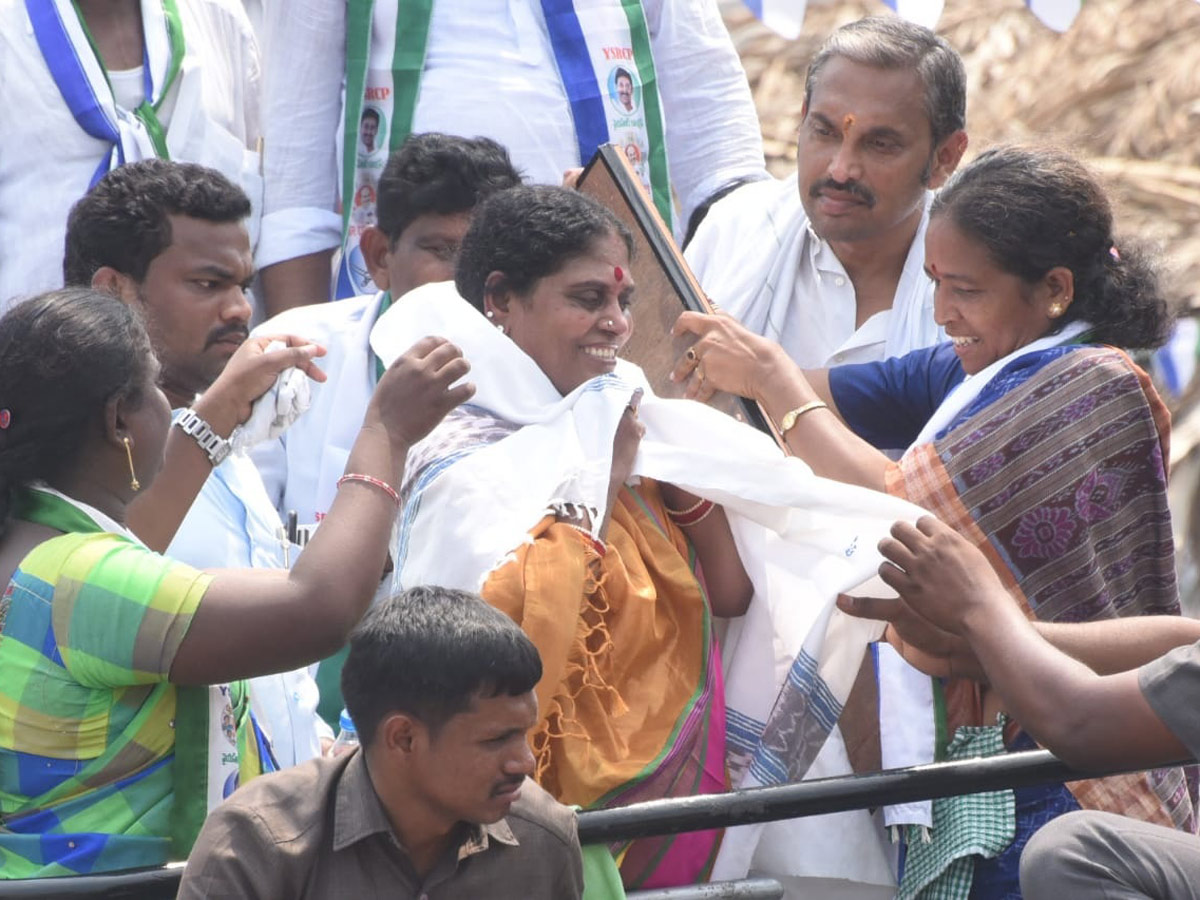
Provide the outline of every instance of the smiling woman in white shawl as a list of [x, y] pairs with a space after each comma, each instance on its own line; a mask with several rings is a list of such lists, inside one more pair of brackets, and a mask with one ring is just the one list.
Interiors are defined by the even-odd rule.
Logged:
[[[917, 510], [893, 499], [816, 479], [800, 461], [786, 459], [766, 436], [693, 402], [655, 399], [638, 368], [615, 358], [632, 329], [635, 288], [629, 273], [630, 236], [617, 219], [586, 197], [560, 188], [530, 187], [501, 192], [480, 206], [462, 247], [455, 283], [421, 287], [379, 319], [371, 343], [387, 361], [411, 335], [439, 334], [455, 342], [469, 359], [478, 394], [412, 451], [394, 552], [399, 585], [437, 583], [477, 590], [521, 624], [540, 649], [546, 674], [537, 689], [541, 716], [532, 736], [540, 782], [561, 801], [593, 808], [803, 778], [823, 748], [874, 628], [838, 615], [840, 654], [822, 653], [836, 593], [866, 580], [880, 562], [873, 547], [895, 518], [913, 518]], [[762, 829], [725, 837], [713, 832], [647, 840], [615, 848], [627, 886], [677, 884], [706, 878], [715, 864], [721, 876], [748, 871]], [[886, 884], [892, 878], [880, 852], [865, 852], [856, 816], [848, 813], [832, 853], [817, 836], [796, 858], [797, 872]], [[713, 616], [741, 616], [754, 593], [758, 600], [730, 632], [724, 671], [713, 632]]]

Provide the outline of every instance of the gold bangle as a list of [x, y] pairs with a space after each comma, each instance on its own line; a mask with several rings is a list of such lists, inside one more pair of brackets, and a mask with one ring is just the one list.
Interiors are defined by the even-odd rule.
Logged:
[[828, 404], [821, 400], [813, 400], [787, 412], [780, 421], [779, 428], [780, 435], [783, 436], [793, 427], [801, 416], [809, 412], [817, 409], [828, 408]]

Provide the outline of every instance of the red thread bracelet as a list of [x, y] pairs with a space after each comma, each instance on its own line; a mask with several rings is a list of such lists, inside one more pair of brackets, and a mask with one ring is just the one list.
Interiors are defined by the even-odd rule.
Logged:
[[346, 481], [353, 481], [360, 482], [374, 486], [385, 492], [393, 500], [398, 508], [400, 505], [400, 496], [394, 488], [383, 480], [365, 474], [355, 473], [346, 473], [338, 479], [336, 484], [339, 489]]
[[684, 511], [667, 510], [672, 520], [680, 527], [688, 527], [698, 524], [710, 515], [715, 508], [715, 504], [709, 500], [703, 500]]
[[681, 510], [674, 509], [664, 504], [664, 509], [673, 519], [681, 516], [689, 516], [704, 506], [708, 501], [699, 497], [695, 503]]

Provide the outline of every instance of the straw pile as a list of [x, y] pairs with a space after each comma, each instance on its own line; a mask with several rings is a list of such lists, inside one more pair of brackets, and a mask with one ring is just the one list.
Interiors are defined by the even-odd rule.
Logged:
[[[1200, 311], [1200, 7], [1194, 0], [1088, 0], [1070, 31], [1059, 36], [1030, 14], [1021, 0], [948, 0], [937, 30], [963, 55], [968, 74], [968, 127], [973, 152], [999, 141], [1051, 141], [1072, 149], [1105, 175], [1118, 205], [1118, 234], [1135, 235], [1158, 245], [1168, 266], [1171, 296], [1183, 306]], [[864, 15], [888, 12], [880, 0], [810, 0], [804, 32], [797, 41], [786, 41], [764, 28], [739, 4], [725, 4], [726, 21], [747, 71], [762, 124], [769, 167], [776, 174], [787, 174], [795, 165], [794, 137], [802, 106], [804, 73], [810, 54], [832, 28]]]

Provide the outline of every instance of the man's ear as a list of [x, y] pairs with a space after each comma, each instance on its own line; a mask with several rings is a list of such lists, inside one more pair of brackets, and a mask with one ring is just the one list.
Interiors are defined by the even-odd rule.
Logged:
[[93, 275], [91, 281], [91, 288], [116, 296], [128, 305], [132, 305], [138, 300], [138, 287], [133, 278], [109, 266], [102, 266]]
[[383, 231], [376, 226], [369, 226], [362, 233], [360, 237], [360, 250], [373, 282], [379, 290], [390, 290], [390, 279], [387, 266], [391, 246], [391, 242]]
[[421, 721], [412, 715], [402, 712], [394, 712], [387, 715], [378, 726], [376, 740], [387, 753], [398, 753], [406, 756], [412, 752], [427, 734], [427, 729]]
[[953, 173], [956, 169], [963, 156], [968, 145], [968, 136], [964, 130], [957, 130], [942, 141], [934, 151], [934, 157], [929, 180], [927, 186], [931, 189], [940, 188]]

